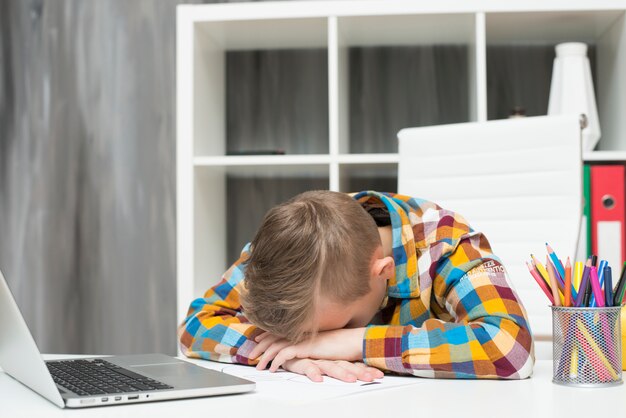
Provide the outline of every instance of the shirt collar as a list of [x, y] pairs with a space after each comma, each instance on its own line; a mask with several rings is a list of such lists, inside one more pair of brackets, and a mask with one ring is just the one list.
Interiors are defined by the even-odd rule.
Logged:
[[389, 212], [392, 226], [392, 252], [395, 263], [395, 274], [388, 284], [388, 296], [396, 298], [414, 298], [420, 295], [417, 266], [417, 256], [412, 227], [409, 218], [411, 207], [407, 202], [399, 198], [401, 196], [396, 194], [372, 191], [362, 191], [352, 196], [360, 203], [373, 199], [384, 203]]

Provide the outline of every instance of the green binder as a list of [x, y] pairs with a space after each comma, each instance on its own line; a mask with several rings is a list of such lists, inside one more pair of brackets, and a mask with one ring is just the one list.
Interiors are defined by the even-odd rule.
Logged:
[[591, 231], [591, 207], [590, 203], [591, 195], [590, 168], [590, 164], [584, 164], [583, 169], [583, 189], [584, 201], [583, 214], [586, 218], [586, 252], [587, 252], [586, 256], [589, 257], [592, 252], [591, 246], [592, 242]]

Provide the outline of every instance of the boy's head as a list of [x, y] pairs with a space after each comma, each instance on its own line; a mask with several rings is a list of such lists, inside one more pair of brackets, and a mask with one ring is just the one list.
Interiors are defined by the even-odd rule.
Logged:
[[312, 191], [303, 193], [272, 209], [267, 213], [251, 245], [251, 255], [245, 271], [246, 278], [242, 301], [245, 314], [252, 323], [271, 333], [293, 341], [298, 341], [310, 334], [331, 329], [365, 326], [375, 314], [386, 293], [386, 283], [394, 274], [393, 257], [383, 257], [380, 233], [372, 217], [356, 201], [346, 194], [327, 191]]

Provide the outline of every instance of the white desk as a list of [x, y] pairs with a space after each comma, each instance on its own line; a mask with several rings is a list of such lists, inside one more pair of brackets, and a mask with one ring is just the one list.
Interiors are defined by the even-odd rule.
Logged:
[[[220, 418], [233, 417], [307, 417], [326, 418], [336, 416], [402, 418], [410, 416], [421, 417], [471, 417], [482, 418], [500, 415], [508, 418], [557, 417], [623, 416], [626, 396], [626, 384], [611, 388], [593, 389], [568, 388], [551, 383], [551, 361], [539, 360], [535, 366], [533, 378], [521, 381], [436, 380], [415, 378], [418, 384], [370, 392], [300, 406], [264, 399], [263, 394], [257, 393], [185, 400], [114, 406], [75, 410], [68, 409], [62, 410], [0, 371], [0, 418], [23, 417], [145, 417], [190, 417], [203, 415]], [[44, 356], [49, 359], [61, 356]]]

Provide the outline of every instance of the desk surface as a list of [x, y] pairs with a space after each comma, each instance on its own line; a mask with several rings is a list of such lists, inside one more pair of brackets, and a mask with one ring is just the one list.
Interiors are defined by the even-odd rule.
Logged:
[[[403, 418], [408, 416], [423, 417], [483, 417], [492, 415], [490, 411], [504, 415], [508, 418], [542, 416], [558, 417], [597, 416], [611, 416], [624, 407], [626, 396], [626, 385], [608, 388], [594, 389], [570, 388], [551, 383], [551, 361], [538, 360], [532, 378], [520, 381], [439, 380], [415, 378], [417, 384], [408, 386], [363, 393], [299, 406], [267, 399], [259, 391], [248, 394], [95, 408], [76, 410], [62, 410], [0, 371], [0, 417], [100, 417], [113, 416], [117, 418], [142, 416], [147, 417], [197, 416], [201, 413], [211, 413], [220, 418], [234, 416], [246, 417], [309, 416], [321, 417], [342, 415], [360, 417], [369, 416]], [[47, 358], [58, 358], [62, 356], [43, 356]]]

